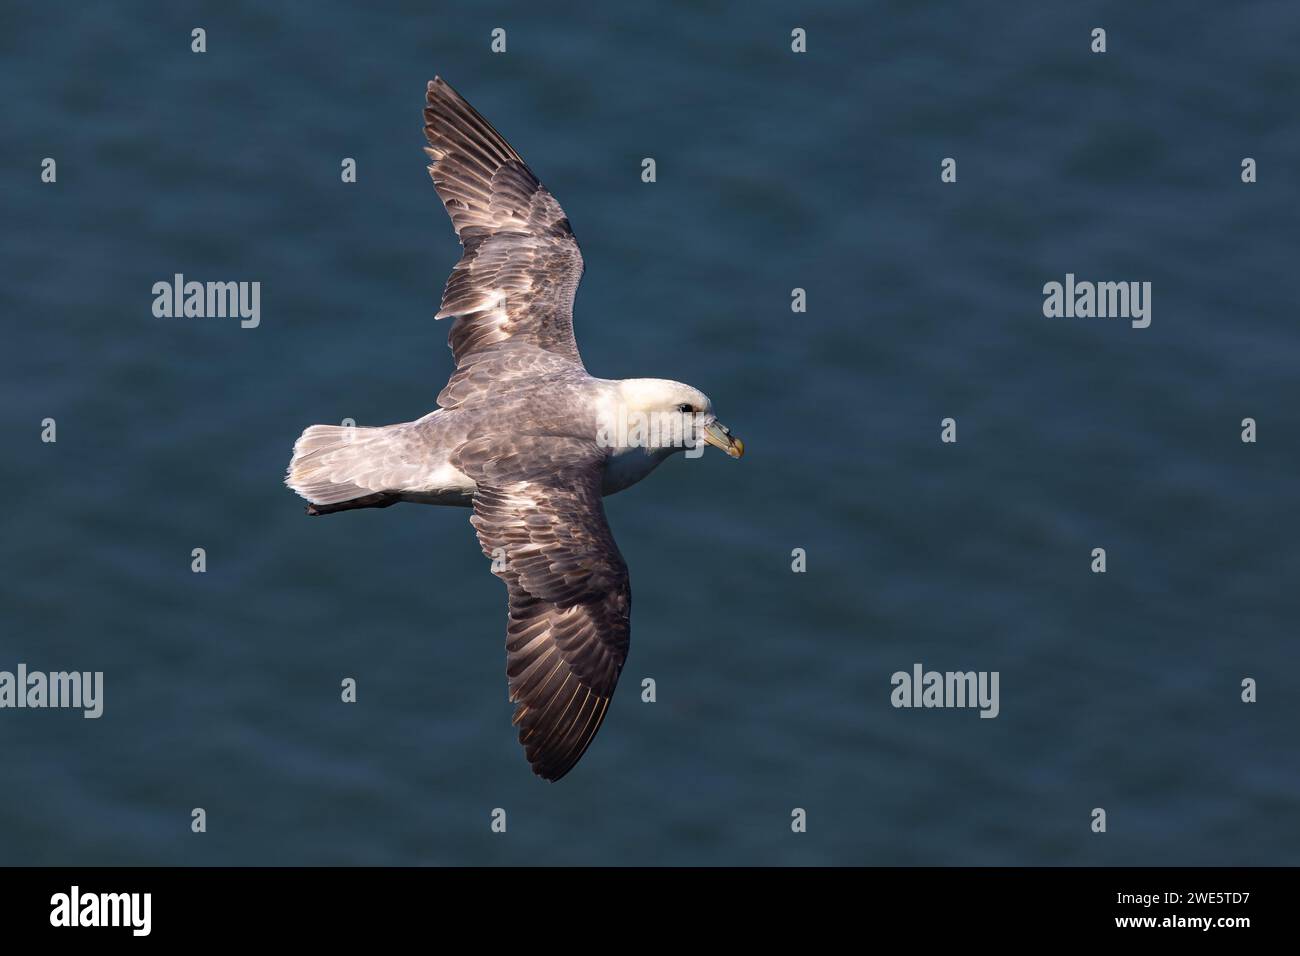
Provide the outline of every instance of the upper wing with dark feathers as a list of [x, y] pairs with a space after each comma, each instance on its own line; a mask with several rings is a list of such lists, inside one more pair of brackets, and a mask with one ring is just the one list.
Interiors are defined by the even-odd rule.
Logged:
[[581, 364], [572, 328], [572, 305], [583, 270], [583, 260], [564, 211], [506, 140], [452, 88], [439, 77], [429, 83], [424, 114], [431, 176], [465, 250], [448, 280], [437, 318], [455, 317], [448, 339], [459, 368], [466, 357], [500, 342], [520, 339]]
[[627, 569], [605, 519], [600, 492], [600, 450], [592, 443], [573, 439], [515, 436], [473, 439], [459, 449], [456, 465], [477, 481], [472, 522], [482, 548], [508, 589], [507, 678], [519, 738], [534, 772], [550, 781], [561, 778], [577, 763], [600, 728], [626, 658], [630, 631], [630, 589]]

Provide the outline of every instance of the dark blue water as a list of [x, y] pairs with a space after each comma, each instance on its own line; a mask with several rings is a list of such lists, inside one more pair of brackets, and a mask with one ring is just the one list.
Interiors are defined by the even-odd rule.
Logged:
[[[2, 78], [4, 520], [0, 668], [104, 671], [104, 714], [0, 709], [0, 863], [1227, 864], [1300, 863], [1297, 441], [1296, 229], [1300, 18], [1293, 4], [894, 4], [607, 4], [597, 14], [498, 4], [130, 4], [0, 11]], [[673, 377], [702, 387], [750, 450], [744, 460], [675, 461], [607, 505], [635, 590], [631, 657], [602, 732], [572, 775], [551, 786], [531, 776], [510, 726], [503, 671], [504, 589], [487, 571], [463, 511], [409, 506], [311, 520], [280, 482], [294, 437], [311, 422], [394, 423], [427, 413], [452, 366], [436, 302], [459, 248], [425, 173], [420, 109], [431, 76], [445, 76], [510, 139], [567, 209], [588, 264], [577, 307], [579, 344], [595, 375]], [[890, 674], [925, 667], [1000, 672], [1000, 715], [892, 708]], [[153, 317], [151, 286], [179, 272], [192, 279], [262, 282], [261, 323]], [[1152, 282], [1152, 322], [1044, 318], [1042, 286], [1069, 273], [1081, 279]], [[339, 702], [342, 678], [358, 680], [358, 703]], [[808, 30], [808, 54], [789, 51], [794, 26]], [[1258, 183], [1240, 182], [1242, 157], [1258, 160]], [[358, 160], [358, 182], [340, 183], [342, 157]], [[1088, 51], [1095, 26], [1108, 30], [1108, 53]], [[957, 419], [957, 444], [939, 442], [942, 418]], [[940, 183], [942, 158], [958, 160], [958, 182]], [[42, 158], [57, 159], [57, 183], [40, 183]], [[207, 29], [207, 54], [189, 52], [195, 26]], [[489, 51], [492, 28], [507, 29], [507, 53]], [[208, 833], [190, 832], [192, 808], [207, 810]], [[1107, 549], [1107, 573], [1089, 572], [1093, 548]], [[1240, 441], [1242, 418], [1258, 420], [1258, 442]], [[791, 549], [807, 549], [807, 573], [791, 573]], [[808, 312], [791, 313], [793, 287], [807, 289]], [[190, 573], [193, 548], [206, 548], [208, 572]], [[657, 183], [639, 180], [645, 156], [657, 159]], [[1258, 703], [1240, 701], [1245, 677], [1258, 681]], [[790, 832], [794, 807], [807, 810], [807, 833]], [[488, 827], [496, 807], [508, 811], [506, 835]], [[57, 443], [39, 440], [44, 418], [57, 420]], [[657, 681], [657, 703], [639, 699], [644, 677]]]

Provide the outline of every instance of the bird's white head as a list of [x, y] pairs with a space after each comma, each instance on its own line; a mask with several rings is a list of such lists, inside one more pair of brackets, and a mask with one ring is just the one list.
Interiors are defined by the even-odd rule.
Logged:
[[700, 448], [702, 442], [713, 445], [735, 459], [743, 456], [745, 444], [716, 418], [711, 400], [700, 390], [680, 382], [660, 379], [627, 379], [617, 383], [615, 400], [602, 426], [611, 428], [611, 444], [619, 448], [641, 447], [649, 451], [670, 454], [674, 451]]

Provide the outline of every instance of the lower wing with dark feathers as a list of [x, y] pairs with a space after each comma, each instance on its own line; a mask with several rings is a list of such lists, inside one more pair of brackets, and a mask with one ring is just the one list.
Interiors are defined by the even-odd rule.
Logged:
[[507, 676], [521, 743], [536, 774], [556, 781], [572, 769], [592, 741], [603, 720], [627, 654], [630, 630], [630, 589], [627, 570], [605, 518], [600, 493], [603, 456], [593, 443], [564, 438], [523, 436], [506, 439], [475, 439], [458, 452], [458, 466], [477, 481], [472, 522], [483, 549], [508, 589]]

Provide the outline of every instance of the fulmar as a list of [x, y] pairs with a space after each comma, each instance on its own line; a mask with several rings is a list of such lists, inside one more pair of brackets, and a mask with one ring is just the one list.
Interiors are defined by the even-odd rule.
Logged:
[[603, 380], [587, 373], [573, 333], [572, 305], [585, 266], [566, 213], [507, 141], [449, 85], [437, 77], [428, 86], [424, 114], [430, 176], [464, 249], [446, 284], [436, 319], [450, 318], [449, 343], [456, 365], [432, 412], [415, 421], [379, 427], [312, 425], [296, 441], [285, 481], [317, 515], [410, 502], [472, 507], [471, 525], [509, 596], [506, 646], [508, 689], [520, 741], [535, 774], [552, 782], [566, 775], [583, 755], [600, 727], [628, 653], [631, 599], [628, 570], [606, 520], [601, 498], [636, 484], [676, 451], [699, 455], [706, 442], [739, 459], [745, 446], [716, 419], [710, 399], [695, 387], [664, 379]]

